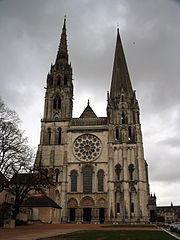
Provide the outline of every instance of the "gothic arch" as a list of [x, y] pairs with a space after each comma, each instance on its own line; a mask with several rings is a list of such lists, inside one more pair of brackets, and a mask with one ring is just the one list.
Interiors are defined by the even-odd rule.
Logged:
[[71, 198], [71, 200], [70, 198], [67, 204], [68, 208], [77, 208], [78, 207], [78, 203], [76, 199], [75, 198]]
[[91, 208], [95, 205], [94, 202], [94, 201], [91, 197], [87, 196], [83, 198], [80, 200], [80, 206], [83, 207], [88, 208], [86, 207], [91, 207]]

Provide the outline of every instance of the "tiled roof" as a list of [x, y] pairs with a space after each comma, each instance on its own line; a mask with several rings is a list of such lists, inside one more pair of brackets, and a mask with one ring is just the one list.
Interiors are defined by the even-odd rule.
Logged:
[[24, 206], [31, 207], [46, 207], [61, 208], [61, 207], [50, 198], [46, 196], [42, 195], [40, 196], [34, 196], [30, 197], [26, 200], [25, 200], [21, 206], [26, 207]]

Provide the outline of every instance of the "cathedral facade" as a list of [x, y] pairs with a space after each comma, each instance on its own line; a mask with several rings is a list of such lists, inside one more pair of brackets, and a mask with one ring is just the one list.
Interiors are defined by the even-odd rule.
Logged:
[[47, 170], [47, 174], [52, 174], [54, 179], [55, 185], [52, 190], [47, 190], [46, 193], [62, 207], [62, 222], [75, 222], [79, 223], [86, 222], [96, 223], [111, 222], [146, 222], [149, 218], [149, 211], [148, 206], [149, 192], [148, 173], [147, 164], [144, 158], [142, 136], [139, 115], [139, 107], [135, 92], [132, 87], [118, 28], [111, 85], [107, 103], [107, 117], [97, 117], [88, 102], [87, 106], [79, 118], [72, 118], [73, 102], [73, 93], [72, 68], [69, 62], [68, 55], [66, 33], [66, 20], [65, 18], [55, 64], [51, 65], [51, 69], [47, 76], [47, 83], [45, 96], [44, 115], [41, 121], [41, 134], [35, 164], [36, 167], [42, 167]]

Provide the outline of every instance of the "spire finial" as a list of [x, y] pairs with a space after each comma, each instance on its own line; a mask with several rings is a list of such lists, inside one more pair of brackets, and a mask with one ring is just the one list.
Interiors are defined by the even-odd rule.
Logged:
[[62, 30], [60, 42], [58, 51], [57, 55], [56, 62], [59, 60], [65, 61], [68, 62], [68, 52], [67, 47], [66, 32], [66, 14], [64, 17], [64, 22]]
[[119, 23], [117, 23], [117, 33], [119, 33]]
[[66, 13], [64, 16], [64, 25], [66, 22]]
[[89, 98], [88, 101], [87, 105], [89, 106]]
[[111, 100], [112, 100], [119, 97], [123, 88], [125, 94], [126, 92], [132, 96], [133, 95], [133, 91], [129, 75], [125, 57], [121, 40], [119, 30], [119, 28], [117, 28], [117, 36], [115, 52], [112, 77], [111, 85], [110, 96]]

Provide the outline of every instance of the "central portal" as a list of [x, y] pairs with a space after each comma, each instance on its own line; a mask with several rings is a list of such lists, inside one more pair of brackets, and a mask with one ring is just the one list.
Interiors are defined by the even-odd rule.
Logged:
[[92, 208], [83, 208], [83, 222], [90, 222], [91, 220], [91, 212]]

